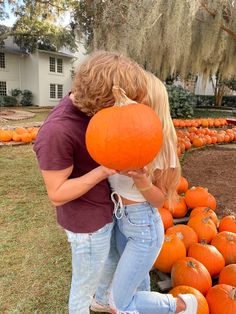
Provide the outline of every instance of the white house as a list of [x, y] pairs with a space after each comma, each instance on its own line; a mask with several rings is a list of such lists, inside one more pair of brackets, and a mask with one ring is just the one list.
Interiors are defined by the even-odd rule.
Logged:
[[72, 72], [75, 66], [83, 60], [85, 56], [81, 50], [76, 54], [61, 52], [56, 52], [41, 50], [37, 50], [31, 54], [21, 51], [17, 45], [12, 42], [14, 41], [10, 38], [6, 40], [3, 48], [0, 48], [0, 95], [11, 95], [11, 89], [30, 90], [33, 94], [33, 104], [40, 106], [55, 106], [62, 97], [70, 91], [72, 80]]

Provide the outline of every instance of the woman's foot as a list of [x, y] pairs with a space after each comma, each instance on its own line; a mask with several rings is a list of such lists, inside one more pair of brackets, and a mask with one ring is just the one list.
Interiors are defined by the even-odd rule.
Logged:
[[181, 314], [197, 314], [198, 303], [196, 297], [192, 294], [180, 294], [177, 296], [177, 300], [176, 313]]

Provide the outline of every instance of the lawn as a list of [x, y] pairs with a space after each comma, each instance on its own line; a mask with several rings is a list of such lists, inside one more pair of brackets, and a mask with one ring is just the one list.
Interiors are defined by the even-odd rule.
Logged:
[[55, 221], [55, 211], [48, 200], [31, 145], [25, 146], [0, 148], [0, 167], [1, 171], [0, 182], [0, 223], [1, 227], [0, 242], [0, 313], [66, 313], [71, 273], [70, 268], [70, 250], [63, 230], [59, 227]]

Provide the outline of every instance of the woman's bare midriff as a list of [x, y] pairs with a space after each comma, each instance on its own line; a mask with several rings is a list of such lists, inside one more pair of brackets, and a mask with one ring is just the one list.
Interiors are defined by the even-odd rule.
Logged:
[[121, 196], [122, 201], [123, 205], [128, 205], [142, 203], [140, 202], [136, 202], [125, 198]]

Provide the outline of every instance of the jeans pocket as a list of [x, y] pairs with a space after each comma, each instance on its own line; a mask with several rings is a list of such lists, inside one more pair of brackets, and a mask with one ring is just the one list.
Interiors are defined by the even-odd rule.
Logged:
[[142, 227], [149, 227], [150, 225], [150, 218], [147, 212], [136, 212], [128, 213], [126, 210], [125, 212], [125, 216], [127, 220], [127, 221], [131, 226]]

